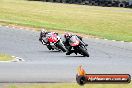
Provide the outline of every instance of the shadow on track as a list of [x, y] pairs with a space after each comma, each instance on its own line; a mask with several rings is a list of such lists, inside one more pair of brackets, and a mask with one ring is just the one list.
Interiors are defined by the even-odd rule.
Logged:
[[37, 52], [46, 53], [62, 53], [64, 52], [58, 51], [39, 51]]
[[66, 55], [66, 57], [85, 57], [83, 56], [78, 55], [74, 56], [72, 55], [70, 56]]

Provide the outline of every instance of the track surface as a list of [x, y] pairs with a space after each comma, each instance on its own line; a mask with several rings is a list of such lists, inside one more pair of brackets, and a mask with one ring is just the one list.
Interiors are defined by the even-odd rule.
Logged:
[[106, 40], [96, 39], [88, 38], [90, 39], [84, 39], [85, 42], [89, 44], [88, 50], [89, 50], [90, 55], [89, 59], [88, 57], [82, 57], [79, 55], [76, 56], [75, 54], [69, 55], [71, 56], [66, 56], [65, 53], [54, 51], [50, 51], [38, 41], [39, 36], [39, 32], [9, 28], [5, 27], [0, 27], [0, 53], [5, 53], [19, 57], [23, 58], [26, 61], [22, 62], [10, 62], [8, 63], [4, 62], [0, 62], [0, 82], [75, 82], [75, 76], [77, 71], [77, 67], [82, 64], [85, 70], [86, 69], [87, 73], [127, 73], [132, 75], [132, 43], [127, 43], [110, 41]]

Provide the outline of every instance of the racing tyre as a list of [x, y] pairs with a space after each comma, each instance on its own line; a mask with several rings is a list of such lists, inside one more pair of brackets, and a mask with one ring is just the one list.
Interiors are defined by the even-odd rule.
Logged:
[[89, 56], [89, 55], [86, 49], [85, 51], [81, 46], [79, 49], [80, 49], [80, 52], [82, 52], [84, 56], [90, 57]]
[[53, 48], [49, 45], [46, 45], [49, 50], [51, 50]]
[[59, 42], [57, 45], [59, 49], [60, 49], [64, 52], [66, 52], [66, 50], [64, 46]]

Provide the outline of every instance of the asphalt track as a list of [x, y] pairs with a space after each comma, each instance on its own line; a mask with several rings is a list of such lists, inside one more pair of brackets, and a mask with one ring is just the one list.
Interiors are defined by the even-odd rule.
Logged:
[[87, 38], [89, 39], [84, 39], [85, 42], [89, 44], [88, 49], [88, 51], [90, 55], [90, 57], [81, 57], [83, 56], [73, 54], [69, 56], [66, 56], [65, 53], [54, 51], [50, 51], [38, 41], [39, 36], [39, 32], [32, 31], [28, 30], [23, 30], [4, 27], [0, 27], [0, 53], [5, 53], [19, 57], [24, 59], [26, 61], [22, 62], [0, 62], [0, 82], [6, 82], [4, 83], [13, 82], [64, 82], [75, 82], [75, 78], [78, 66], [81, 65], [83, 66], [87, 73], [102, 73], [100, 74], [111, 73], [115, 74], [126, 73], [132, 75], [132, 43], [128, 43], [111, 41], [107, 40], [99, 39]]

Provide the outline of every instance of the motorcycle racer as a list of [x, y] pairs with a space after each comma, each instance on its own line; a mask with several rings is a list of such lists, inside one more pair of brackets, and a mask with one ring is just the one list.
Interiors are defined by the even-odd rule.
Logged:
[[[73, 35], [74, 34], [66, 33], [64, 35], [65, 41], [63, 41], [64, 44], [67, 50], [66, 56], [67, 55], [69, 55], [75, 51], [73, 51], [70, 49], [73, 47], [70, 46], [69, 41], [69, 40]], [[88, 44], [85, 44], [82, 39], [82, 37], [77, 35], [75, 35], [73, 36], [77, 36], [80, 40], [83, 45], [88, 46]]]
[[44, 29], [42, 29], [40, 34], [39, 41], [42, 42], [43, 45], [46, 45], [49, 50], [56, 50], [66, 52], [66, 49], [63, 43], [62, 42], [61, 37], [57, 34], [59, 33], [53, 32], [48, 32]]
[[46, 45], [48, 41], [47, 42], [46, 36], [47, 38], [47, 34], [52, 33], [56, 34], [57, 35], [59, 34], [55, 32], [48, 32], [47, 30], [43, 29], [42, 29], [40, 33], [39, 41], [43, 43], [42, 44]]

